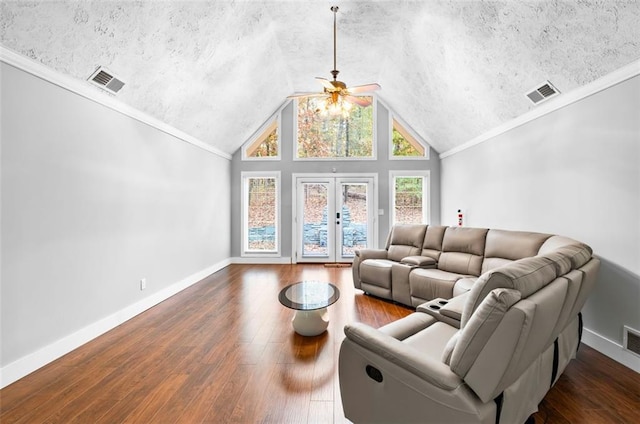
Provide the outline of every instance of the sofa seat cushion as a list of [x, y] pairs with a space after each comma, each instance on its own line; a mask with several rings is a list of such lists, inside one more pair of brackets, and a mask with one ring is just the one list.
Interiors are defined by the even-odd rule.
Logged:
[[424, 300], [431, 300], [439, 297], [447, 299], [453, 297], [453, 288], [456, 282], [466, 276], [459, 274], [453, 273], [437, 269], [424, 269], [421, 268], [413, 270], [409, 276], [410, 293], [412, 297]]
[[455, 284], [453, 290], [453, 297], [459, 296], [470, 291], [473, 286], [478, 278], [474, 277], [466, 277], [458, 280]]
[[392, 265], [396, 262], [386, 259], [366, 259], [360, 266], [360, 279], [368, 284], [389, 289], [391, 289], [391, 275]]
[[443, 322], [435, 322], [435, 323], [424, 329], [403, 340], [403, 342], [418, 350], [425, 355], [437, 361], [440, 361], [446, 346], [449, 341], [458, 331], [458, 329]]

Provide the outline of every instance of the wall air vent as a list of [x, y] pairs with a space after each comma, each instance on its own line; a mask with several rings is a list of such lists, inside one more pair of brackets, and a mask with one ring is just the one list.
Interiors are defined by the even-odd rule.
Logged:
[[623, 348], [639, 356], [640, 356], [640, 331], [631, 328], [627, 326], [624, 326], [623, 343]]
[[549, 81], [546, 81], [526, 93], [528, 99], [535, 104], [537, 104], [541, 102], [557, 95], [560, 93]]
[[97, 86], [112, 93], [116, 94], [122, 89], [125, 84], [123, 81], [115, 77], [112, 73], [101, 67], [100, 67], [89, 77], [88, 81]]

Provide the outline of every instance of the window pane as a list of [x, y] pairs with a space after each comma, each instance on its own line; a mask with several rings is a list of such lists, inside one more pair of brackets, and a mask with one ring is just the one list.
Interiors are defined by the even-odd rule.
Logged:
[[309, 97], [298, 99], [298, 127], [297, 154], [299, 158], [332, 158], [355, 157], [373, 157], [373, 105], [365, 107], [353, 106], [346, 117], [340, 115], [336, 116], [320, 113], [322, 98]]
[[248, 206], [247, 210], [248, 214], [247, 218], [248, 228], [248, 250], [259, 251], [276, 251], [276, 222], [277, 216], [276, 203], [277, 199], [276, 184], [276, 178], [248, 178]]
[[327, 244], [328, 230], [328, 219], [327, 215], [328, 197], [328, 186], [324, 183], [304, 183], [304, 193], [303, 228], [304, 232], [303, 243], [303, 256], [328, 256], [328, 248]]
[[393, 121], [392, 140], [392, 155], [396, 157], [424, 157], [426, 152], [425, 146], [417, 140], [404, 128], [394, 119]]
[[254, 142], [245, 147], [245, 157], [250, 158], [273, 157], [277, 157], [279, 153], [278, 148], [279, 137], [278, 136], [278, 121], [274, 120]]
[[367, 184], [353, 183], [355, 184], [342, 184], [342, 213], [341, 217], [342, 221], [342, 257], [351, 257], [355, 256], [355, 250], [359, 249], [363, 249], [367, 247], [367, 235], [368, 231], [367, 227], [368, 219]]
[[395, 197], [394, 201], [395, 215], [395, 223], [400, 224], [404, 224], [423, 223], [423, 177], [395, 177]]

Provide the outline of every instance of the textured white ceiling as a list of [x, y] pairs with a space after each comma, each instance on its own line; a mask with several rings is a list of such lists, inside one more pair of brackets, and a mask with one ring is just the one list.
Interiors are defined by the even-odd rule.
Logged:
[[332, 4], [338, 4], [338, 67], [341, 80], [352, 86], [378, 81], [382, 86], [380, 97], [439, 152], [447, 151], [534, 108], [523, 94], [547, 78], [564, 94], [640, 58], [640, 1], [635, 0], [427, 1], [157, 1], [1, 1], [0, 6], [0, 42], [8, 48], [36, 60], [60, 72], [84, 80], [99, 66], [104, 66], [127, 82], [117, 99], [231, 154], [295, 91], [319, 91], [315, 76], [330, 78], [332, 63]]

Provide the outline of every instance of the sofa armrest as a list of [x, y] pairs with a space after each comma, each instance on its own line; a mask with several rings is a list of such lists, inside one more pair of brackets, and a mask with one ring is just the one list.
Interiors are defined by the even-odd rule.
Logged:
[[360, 249], [355, 251], [356, 256], [358, 256], [360, 261], [361, 262], [367, 259], [387, 259], [388, 252], [384, 249]]
[[433, 385], [446, 390], [456, 390], [464, 381], [451, 370], [448, 365], [431, 358], [412, 347], [380, 331], [361, 323], [354, 323], [345, 326], [344, 331], [347, 339], [378, 356], [406, 370]]
[[410, 256], [402, 259], [401, 263], [406, 265], [415, 266], [422, 268], [434, 268], [436, 265], [436, 260], [430, 257], [420, 256]]
[[469, 295], [467, 292], [460, 295], [450, 299], [448, 301], [440, 310], [440, 313], [445, 316], [461, 321], [462, 313], [467, 299]]

